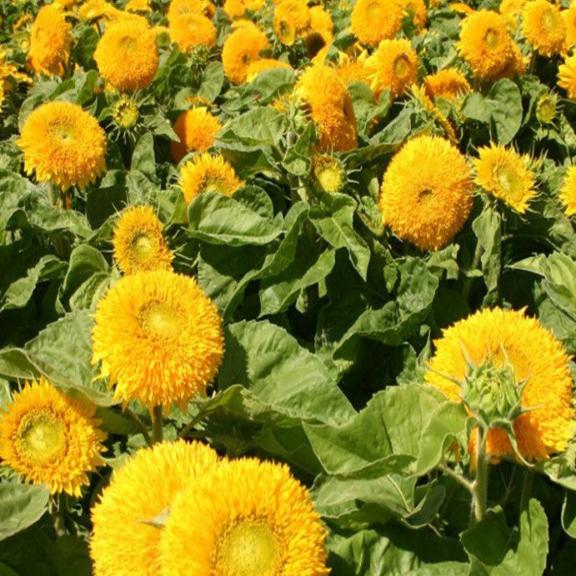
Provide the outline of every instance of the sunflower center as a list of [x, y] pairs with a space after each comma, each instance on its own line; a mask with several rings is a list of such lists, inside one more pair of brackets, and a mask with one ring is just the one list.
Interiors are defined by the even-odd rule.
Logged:
[[56, 122], [50, 126], [50, 132], [52, 136], [62, 144], [71, 144], [75, 141], [73, 128], [67, 123], [60, 122]]
[[557, 26], [556, 18], [554, 12], [550, 10], [543, 13], [541, 23], [542, 21], [542, 26], [547, 33], [553, 32]]
[[224, 182], [221, 178], [212, 176], [213, 177], [207, 177], [203, 184], [202, 191], [205, 192], [214, 192], [224, 194], [228, 194], [228, 189]]
[[136, 259], [142, 262], [146, 261], [150, 259], [154, 253], [154, 245], [151, 239], [147, 235], [143, 234], [138, 234], [134, 239], [132, 243], [132, 248]]
[[501, 166], [496, 169], [496, 177], [500, 186], [507, 197], [512, 198], [521, 195], [522, 189], [521, 183], [518, 175], [515, 170], [508, 166]]
[[144, 329], [154, 336], [167, 339], [179, 334], [181, 327], [178, 312], [171, 306], [165, 303], [159, 302], [155, 302], [146, 307], [141, 314], [141, 324]]
[[225, 534], [220, 543], [218, 549], [216, 573], [226, 576], [276, 576], [282, 564], [279, 542], [274, 532], [266, 523], [249, 520], [238, 524]]
[[66, 436], [66, 425], [51, 412], [46, 410], [29, 413], [21, 421], [17, 434], [19, 441], [18, 443], [20, 451], [29, 460], [40, 463], [53, 461], [65, 452], [67, 447]]
[[486, 33], [484, 38], [487, 46], [491, 49], [495, 49], [498, 45], [499, 41], [499, 35], [497, 31], [490, 29], [486, 32]]
[[410, 71], [410, 63], [408, 57], [403, 54], [396, 58], [394, 65], [394, 72], [396, 76], [401, 79], [406, 77]]
[[125, 50], [131, 50], [135, 48], [136, 47], [137, 41], [136, 37], [135, 37], [131, 35], [126, 35], [119, 39], [119, 47]]
[[326, 44], [324, 37], [318, 33], [314, 32], [306, 36], [305, 42], [307, 49], [308, 54], [311, 59], [318, 54], [320, 50], [324, 48]]
[[425, 202], [432, 197], [433, 192], [429, 189], [422, 189], [418, 194], [418, 195], [417, 199], [418, 203], [423, 203]]

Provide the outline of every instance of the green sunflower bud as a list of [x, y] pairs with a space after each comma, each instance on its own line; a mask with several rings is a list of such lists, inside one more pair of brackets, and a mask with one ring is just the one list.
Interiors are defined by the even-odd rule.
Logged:
[[343, 164], [338, 158], [328, 155], [318, 155], [313, 158], [312, 167], [312, 175], [316, 188], [323, 192], [332, 194], [341, 192], [347, 181], [347, 176], [345, 168]]

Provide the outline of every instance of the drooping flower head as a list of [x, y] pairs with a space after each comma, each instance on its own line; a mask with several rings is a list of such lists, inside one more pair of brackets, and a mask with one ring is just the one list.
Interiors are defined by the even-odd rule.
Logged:
[[124, 277], [112, 287], [100, 301], [97, 308], [93, 333], [93, 363], [101, 362], [101, 375], [108, 378], [110, 385], [115, 385], [115, 398], [124, 402], [136, 399], [149, 408], [160, 405], [182, 404], [197, 395], [203, 395], [217, 373], [223, 354], [222, 322], [216, 307], [199, 287], [193, 278], [163, 270], [138, 273]]
[[274, 9], [274, 23], [273, 21], [274, 32], [282, 44], [290, 46], [302, 35], [305, 30], [309, 28], [311, 19], [310, 10], [305, 2], [301, 0], [280, 0]]
[[424, 82], [425, 89], [428, 96], [433, 99], [438, 98], [442, 98], [451, 101], [455, 101], [460, 97], [468, 93], [471, 89], [470, 85], [464, 74], [458, 70], [453, 68], [447, 68], [425, 77]]
[[216, 41], [217, 31], [212, 21], [202, 14], [198, 14], [190, 13], [171, 20], [169, 27], [169, 33], [172, 41], [176, 43], [181, 51], [188, 52], [199, 46], [212, 47]]
[[[442, 338], [436, 341], [436, 351], [430, 363], [426, 378], [427, 382], [438, 388], [452, 401], [460, 401], [462, 388], [452, 380], [462, 381], [466, 376], [469, 368], [467, 361], [481, 367], [489, 362], [497, 368], [510, 367], [517, 385], [524, 385], [521, 393], [521, 407], [528, 411], [515, 418], [513, 426], [520, 454], [527, 460], [545, 460], [552, 454], [564, 451], [573, 434], [575, 413], [572, 403], [572, 380], [569, 368], [569, 359], [560, 342], [535, 319], [526, 317], [523, 311], [485, 309], [474, 314], [443, 331]], [[488, 433], [487, 452], [491, 457], [513, 456], [513, 450], [506, 432], [502, 429], [494, 428]], [[492, 386], [491, 393], [497, 401], [499, 391]]]
[[53, 4], [42, 7], [38, 13], [30, 31], [30, 48], [28, 54], [28, 62], [31, 68], [38, 74], [53, 75], [62, 77], [69, 60], [72, 37], [71, 36], [71, 26], [67, 21], [64, 13], [59, 6]]
[[576, 100], [576, 54], [567, 58], [558, 68], [558, 86], [565, 90], [569, 99]]
[[503, 201], [520, 213], [525, 213], [530, 201], [535, 197], [535, 176], [528, 166], [528, 159], [520, 155], [512, 149], [508, 149], [502, 146], [491, 144], [490, 146], [479, 148], [479, 157], [474, 162], [477, 173], [476, 183], [490, 194]]
[[188, 444], [181, 440], [176, 442], [167, 442], [139, 451], [123, 466], [114, 472], [111, 482], [104, 490], [99, 501], [92, 510], [93, 534], [90, 543], [90, 550], [94, 565], [94, 576], [157, 576], [163, 572], [160, 561], [160, 540], [162, 533], [162, 527], [153, 523], [169, 510], [176, 495], [197, 477], [204, 474], [217, 465], [218, 457], [212, 449], [199, 443]]
[[114, 252], [114, 257], [119, 267], [124, 274], [133, 274], [140, 271], [161, 269], [170, 270], [173, 254], [167, 245], [162, 234], [163, 226], [150, 205], [128, 207], [121, 215], [115, 227], [113, 240]]
[[566, 215], [569, 216], [576, 214], [576, 166], [571, 166], [566, 173], [560, 193], [560, 198], [564, 206]]
[[351, 29], [360, 42], [369, 46], [377, 46], [381, 40], [388, 39], [392, 39], [400, 31], [404, 12], [403, 4], [398, 0], [358, 0], [354, 6], [351, 17]]
[[182, 113], [177, 119], [174, 125], [174, 130], [180, 139], [180, 142], [171, 142], [171, 154], [173, 159], [178, 162], [190, 151], [197, 151], [204, 152], [213, 146], [217, 135], [222, 126], [219, 120], [209, 112], [206, 107], [196, 107]]
[[532, 0], [524, 6], [522, 14], [522, 31], [525, 37], [539, 54], [549, 57], [561, 52], [564, 47], [566, 36], [566, 25], [557, 6], [545, 0]]
[[470, 170], [465, 159], [458, 150], [447, 141], [441, 138], [424, 135], [415, 138], [407, 143], [392, 159], [386, 171], [382, 185], [379, 205], [383, 215], [383, 220], [400, 239], [408, 241], [423, 250], [437, 250], [447, 245], [465, 224], [471, 210], [473, 183]]
[[223, 194], [227, 196], [232, 196], [243, 184], [236, 174], [233, 167], [220, 155], [213, 155], [208, 153], [204, 153], [196, 156], [181, 168], [180, 183], [186, 202], [189, 203], [198, 195], [205, 192], [215, 192]]
[[24, 166], [28, 174], [35, 172], [37, 179], [42, 182], [50, 181], [65, 190], [74, 185], [83, 188], [94, 181], [105, 169], [106, 141], [105, 134], [95, 118], [79, 106], [68, 102], [57, 101], [43, 104], [37, 108], [27, 117], [17, 143], [24, 153]]
[[89, 473], [104, 463], [100, 455], [105, 449], [102, 443], [106, 436], [98, 428], [98, 422], [94, 419], [95, 407], [81, 400], [68, 397], [41, 377], [39, 382], [30, 384], [14, 395], [13, 399], [0, 414], [0, 458], [15, 471], [34, 484], [45, 484], [52, 494], [64, 492], [74, 496], [81, 496], [81, 487], [89, 484]]
[[100, 73], [113, 87], [122, 92], [131, 92], [147, 87], [152, 81], [158, 68], [159, 60], [158, 49], [156, 43], [156, 34], [143, 19], [134, 17], [127, 20], [120, 20], [109, 25], [98, 43], [94, 56]]
[[306, 488], [293, 478], [287, 466], [247, 458], [221, 464], [194, 479], [174, 500], [161, 540], [161, 557], [165, 576], [259, 575], [264, 576], [326, 576], [329, 572], [326, 563], [325, 541], [327, 532], [314, 508]]
[[230, 34], [224, 44], [222, 52], [222, 61], [225, 74], [230, 81], [236, 84], [240, 84], [246, 81], [248, 67], [250, 63], [261, 58], [261, 52], [265, 50], [270, 46], [266, 34], [254, 25], [239, 28]]

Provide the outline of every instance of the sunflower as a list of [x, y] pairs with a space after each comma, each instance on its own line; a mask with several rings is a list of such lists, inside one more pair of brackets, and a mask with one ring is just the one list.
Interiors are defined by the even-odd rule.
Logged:
[[566, 25], [558, 7], [545, 0], [532, 0], [524, 6], [522, 13], [522, 31], [524, 36], [539, 54], [549, 57], [559, 53], [563, 50], [566, 38]]
[[310, 8], [310, 25], [304, 36], [304, 42], [309, 58], [313, 59], [322, 51], [327, 50], [333, 39], [333, 31], [334, 27], [331, 15], [321, 6], [314, 6]]
[[520, 213], [525, 213], [529, 203], [535, 196], [535, 176], [527, 165], [528, 159], [520, 155], [512, 149], [507, 149], [502, 146], [492, 144], [488, 147], [479, 148], [479, 158], [474, 161], [477, 174], [475, 182], [488, 193], [500, 199]]
[[361, 43], [371, 46], [377, 46], [381, 40], [393, 38], [401, 29], [404, 10], [403, 4], [398, 0], [358, 0], [354, 6], [351, 17], [351, 30]]
[[114, 122], [118, 128], [127, 131], [135, 127], [138, 123], [140, 116], [137, 102], [132, 97], [125, 95], [121, 95], [114, 104], [112, 108], [112, 115]]
[[180, 140], [180, 142], [171, 142], [171, 154], [173, 159], [178, 162], [190, 151], [197, 151], [204, 152], [213, 146], [217, 135], [222, 126], [219, 120], [210, 113], [206, 107], [195, 107], [179, 115], [173, 127]]
[[214, 16], [216, 10], [214, 4], [208, 0], [171, 0], [167, 14], [167, 18], [170, 25], [176, 18], [184, 15], [193, 14], [205, 15], [208, 19]]
[[90, 21], [97, 20], [103, 17], [106, 17], [116, 10], [115, 7], [104, 0], [88, 0], [81, 5], [78, 11], [78, 16], [83, 20]]
[[403, 10], [404, 17], [408, 16], [416, 28], [421, 29], [425, 27], [427, 20], [427, 9], [424, 0], [399, 0]]
[[233, 20], [243, 18], [246, 13], [247, 9], [246, 5], [244, 0], [225, 0], [223, 7], [224, 11], [229, 18]]
[[274, 18], [273, 27], [276, 35], [282, 44], [290, 46], [295, 42], [310, 25], [310, 10], [305, 2], [301, 0], [282, 0], [274, 7]]
[[224, 463], [197, 477], [174, 500], [161, 540], [161, 557], [165, 576], [257, 575], [262, 576], [324, 576], [329, 574], [325, 544], [327, 532], [314, 508], [307, 490], [291, 474], [288, 466], [246, 458]]
[[148, 13], [152, 12], [151, 0], [129, 0], [125, 6], [125, 10], [132, 12]]
[[[513, 425], [520, 454], [528, 460], [544, 460], [551, 454], [564, 451], [573, 434], [575, 413], [572, 403], [572, 380], [569, 368], [569, 359], [560, 342], [535, 319], [527, 318], [523, 311], [497, 309], [485, 309], [474, 314], [443, 331], [442, 338], [436, 341], [436, 352], [430, 363], [426, 378], [429, 383], [438, 388], [452, 401], [460, 401], [461, 388], [452, 379], [461, 380], [467, 375], [468, 361], [479, 366], [490, 362], [497, 367], [511, 365], [516, 383], [526, 382], [520, 396], [521, 406], [528, 411], [516, 418]], [[491, 457], [512, 456], [512, 447], [505, 431], [501, 429], [493, 429], [488, 433], [487, 452]]]
[[248, 67], [246, 80], [251, 83], [257, 76], [266, 71], [280, 68], [290, 70], [292, 69], [288, 63], [278, 60], [269, 58], [265, 58], [252, 62]]
[[433, 99], [438, 98], [442, 98], [447, 100], [454, 101], [471, 91], [470, 84], [463, 73], [454, 68], [448, 68], [437, 72], [424, 78], [424, 84], [427, 95]]
[[200, 14], [195, 14], [191, 13], [173, 19], [170, 23], [169, 28], [169, 32], [171, 40], [178, 45], [181, 51], [188, 52], [199, 46], [204, 46], [209, 48], [215, 45], [216, 41], [217, 32], [215, 27], [211, 20]]
[[64, 190], [74, 185], [83, 188], [94, 181], [105, 170], [106, 140], [105, 134], [95, 118], [79, 106], [68, 102], [57, 101], [43, 104], [34, 110], [26, 119], [17, 143], [24, 153], [24, 166], [28, 174], [35, 172], [38, 180], [42, 182], [51, 181]]
[[407, 143], [392, 159], [386, 171], [382, 185], [379, 205], [383, 215], [383, 220], [399, 238], [410, 242], [423, 250], [437, 250], [447, 245], [463, 226], [469, 215], [472, 205], [472, 193], [473, 183], [470, 170], [465, 159], [455, 147], [442, 138], [424, 135], [415, 138]]
[[341, 192], [347, 182], [347, 175], [345, 167], [341, 161], [336, 157], [331, 155], [321, 154], [312, 157], [312, 175], [315, 186], [321, 191], [332, 194]]
[[500, 13], [506, 16], [510, 17], [514, 17], [514, 24], [516, 18], [520, 16], [524, 7], [528, 0], [503, 0], [500, 4], [498, 9]]
[[558, 72], [558, 86], [565, 90], [569, 99], [576, 100], [576, 55], [568, 57], [559, 67]]
[[465, 18], [461, 26], [459, 51], [472, 70], [476, 78], [483, 81], [493, 80], [500, 77], [514, 57], [512, 40], [509, 33], [505, 17], [498, 13], [486, 10], [481, 10]]
[[66, 20], [65, 15], [58, 5], [51, 4], [40, 9], [31, 28], [30, 37], [30, 48], [28, 54], [28, 64], [35, 73], [62, 77], [69, 60], [72, 39], [71, 32], [71, 26]]
[[130, 92], [147, 87], [152, 81], [158, 68], [159, 58], [155, 31], [150, 28], [144, 20], [132, 18], [128, 20], [121, 20], [109, 25], [98, 43], [94, 56], [100, 74], [115, 88], [122, 92]]
[[543, 124], [551, 124], [556, 117], [557, 111], [557, 96], [553, 93], [545, 93], [538, 99], [536, 109], [536, 118]]
[[124, 210], [115, 226], [113, 239], [114, 257], [121, 271], [125, 274], [133, 274], [139, 271], [165, 269], [170, 271], [173, 254], [167, 246], [162, 234], [163, 227], [151, 206], [142, 205], [130, 207]]
[[34, 484], [45, 484], [52, 494], [64, 492], [74, 496], [80, 496], [82, 486], [89, 484], [89, 473], [104, 463], [100, 455], [105, 449], [102, 443], [106, 436], [98, 428], [98, 422], [94, 419], [95, 407], [77, 399], [70, 398], [42, 378], [37, 382], [26, 385], [0, 413], [0, 458], [15, 471]]
[[569, 49], [576, 44], [576, 4], [574, 4], [567, 9], [562, 11], [561, 14], [564, 20], [566, 28], [566, 35], [565, 48]]
[[346, 86], [348, 86], [356, 82], [361, 82], [370, 85], [370, 71], [365, 64], [367, 57], [367, 52], [363, 51], [357, 57], [353, 57], [341, 51], [338, 56], [338, 63], [335, 68], [338, 76]]
[[217, 192], [231, 197], [244, 183], [238, 178], [232, 166], [221, 155], [212, 155], [208, 153], [204, 153], [194, 157], [193, 159], [182, 166], [180, 183], [186, 202], [189, 203], [198, 195], [204, 192]]
[[571, 166], [566, 173], [560, 193], [560, 197], [565, 209], [565, 214], [568, 216], [573, 216], [576, 212], [576, 166]]
[[176, 495], [190, 483], [217, 465], [218, 457], [212, 449], [199, 443], [188, 444], [181, 440], [174, 442], [167, 442], [139, 451], [122, 467], [114, 472], [111, 482], [104, 490], [99, 501], [92, 509], [93, 532], [90, 544], [90, 550], [94, 565], [94, 576], [157, 576], [163, 572], [160, 560], [160, 539], [162, 532], [153, 522], [169, 509]]
[[248, 67], [252, 61], [258, 60], [262, 51], [267, 49], [269, 45], [268, 39], [264, 33], [254, 25], [236, 29], [225, 41], [222, 52], [222, 61], [225, 74], [230, 81], [236, 84], [240, 84], [246, 81]]
[[298, 82], [296, 92], [300, 99], [309, 107], [312, 119], [317, 124], [320, 150], [329, 151], [333, 150], [342, 151], [350, 150], [357, 147], [357, 140], [356, 121], [351, 98], [345, 86], [334, 69], [324, 65], [318, 64], [309, 67], [305, 70]]
[[404, 39], [395, 39], [393, 40], [383, 40], [379, 45], [376, 51], [366, 60], [366, 64], [371, 82], [371, 88], [377, 96], [388, 89], [392, 97], [400, 96], [406, 88], [417, 80], [418, 70], [418, 58], [409, 41]]
[[160, 405], [168, 406], [174, 403], [184, 403], [192, 396], [203, 395], [217, 373], [223, 354], [222, 321], [215, 306], [192, 278], [165, 270], [141, 272], [124, 277], [110, 289], [98, 305], [93, 333], [93, 363], [101, 362], [101, 376], [109, 378], [110, 385], [115, 385], [115, 397], [125, 403], [136, 398], [149, 408]]

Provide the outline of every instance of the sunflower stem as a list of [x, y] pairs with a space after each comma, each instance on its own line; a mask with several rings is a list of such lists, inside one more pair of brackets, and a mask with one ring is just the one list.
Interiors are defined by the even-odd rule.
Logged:
[[153, 408], [152, 419], [152, 443], [154, 444], [162, 442], [163, 438], [163, 427], [164, 423], [163, 418], [163, 409], [162, 405], [158, 405]]
[[477, 523], [482, 521], [485, 515], [487, 506], [488, 483], [489, 471], [489, 459], [486, 453], [486, 431], [478, 429], [478, 440], [476, 460], [476, 477], [474, 482], [473, 501], [473, 505], [474, 521]]
[[534, 470], [529, 468], [525, 470], [522, 488], [520, 503], [520, 513], [527, 509], [529, 501], [531, 497], [532, 493], [534, 477]]
[[66, 535], [66, 531], [64, 513], [65, 505], [64, 494], [54, 495], [52, 511], [53, 513], [54, 529], [58, 537]]
[[[479, 267], [483, 250], [481, 244], [478, 240], [473, 257], [473, 260], [469, 269], [470, 272], [475, 270]], [[472, 285], [474, 278], [469, 276], [465, 279], [462, 291], [464, 300], [466, 302], [468, 302], [469, 297]]]
[[128, 408], [126, 407], [125, 412], [130, 419], [139, 427], [142, 434], [148, 446], [151, 446], [153, 442], [146, 425], [138, 415]]

